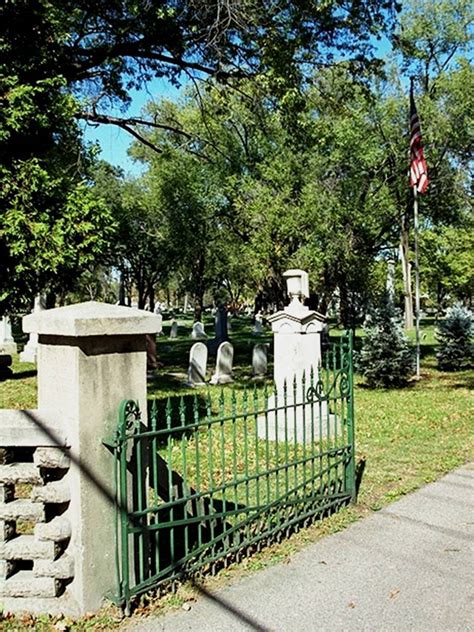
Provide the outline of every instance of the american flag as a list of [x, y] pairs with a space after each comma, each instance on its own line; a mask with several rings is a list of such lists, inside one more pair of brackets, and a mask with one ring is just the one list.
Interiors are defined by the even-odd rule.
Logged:
[[415, 187], [418, 193], [425, 193], [429, 183], [428, 178], [427, 167], [422, 144], [420, 123], [413, 95], [413, 87], [411, 87], [410, 94], [410, 186]]

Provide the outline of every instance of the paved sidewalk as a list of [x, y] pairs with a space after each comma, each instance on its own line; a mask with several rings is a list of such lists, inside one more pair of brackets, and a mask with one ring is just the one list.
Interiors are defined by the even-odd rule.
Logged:
[[158, 631], [240, 631], [244, 630], [295, 631], [412, 631], [449, 632], [474, 630], [474, 613], [472, 601], [474, 593], [474, 464], [456, 470], [441, 479], [407, 496], [341, 532], [323, 539], [292, 557], [290, 563], [269, 568], [209, 596], [204, 596], [187, 611], [136, 621], [125, 628], [135, 632]]

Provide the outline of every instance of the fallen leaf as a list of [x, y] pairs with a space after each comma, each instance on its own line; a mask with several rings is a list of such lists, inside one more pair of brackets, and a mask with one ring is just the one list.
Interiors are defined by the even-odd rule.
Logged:
[[460, 552], [461, 550], [462, 549], [454, 548], [447, 548], [443, 550], [445, 551], [443, 552]]

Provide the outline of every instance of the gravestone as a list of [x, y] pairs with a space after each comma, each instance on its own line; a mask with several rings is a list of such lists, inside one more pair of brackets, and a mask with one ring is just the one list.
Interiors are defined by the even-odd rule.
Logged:
[[[38, 333], [30, 333], [28, 341], [24, 349], [20, 354], [19, 358], [21, 362], [25, 362], [36, 363], [37, 359], [38, 345]], [[37, 296], [34, 301], [33, 313], [37, 313], [40, 312], [44, 309], [41, 302], [41, 297]]]
[[206, 375], [208, 351], [206, 345], [201, 342], [196, 342], [191, 348], [190, 350], [187, 385], [192, 386], [203, 386], [206, 382]]
[[253, 350], [252, 359], [252, 363], [253, 375], [254, 379], [261, 379], [265, 376], [267, 372], [268, 362], [268, 344], [259, 343], [254, 346]]
[[197, 340], [202, 340], [207, 339], [207, 336], [204, 330], [204, 326], [202, 322], [198, 321], [196, 321], [193, 325], [192, 331], [191, 334], [191, 338]]
[[[329, 412], [327, 401], [312, 402], [307, 400], [306, 386], [312, 373], [317, 384], [321, 359], [321, 332], [324, 327], [326, 318], [303, 304], [304, 299], [309, 297], [309, 286], [307, 272], [300, 270], [288, 270], [283, 275], [287, 282], [287, 292], [291, 303], [282, 310], [268, 317], [274, 336], [274, 374], [275, 394], [269, 397], [266, 406], [269, 413], [258, 418], [258, 436], [270, 440], [281, 440], [283, 429], [289, 438], [299, 443], [310, 436], [316, 419], [316, 429], [319, 421], [325, 420], [333, 429], [335, 416]], [[278, 406], [277, 402], [286, 402], [285, 415]], [[328, 427], [323, 423], [322, 436]]]
[[228, 340], [228, 319], [227, 310], [225, 306], [220, 306], [215, 312], [214, 320], [215, 322], [215, 338], [214, 338], [208, 342], [208, 348], [211, 353], [213, 353], [217, 350], [221, 343]]
[[177, 321], [173, 319], [171, 326], [169, 338], [172, 339], [176, 339], [178, 336], [178, 325]]
[[216, 340], [220, 343], [228, 340], [228, 321], [227, 310], [225, 306], [220, 306], [217, 311], [215, 317], [215, 326]]
[[255, 316], [254, 328], [253, 330], [255, 335], [262, 335], [263, 331], [263, 317], [260, 311]]
[[211, 384], [227, 384], [233, 382], [232, 374], [233, 358], [234, 351], [231, 342], [224, 342], [220, 344], [217, 353], [216, 370], [211, 379]]
[[157, 334], [158, 336], [162, 336], [163, 334], [163, 330], [162, 326], [163, 322], [163, 317], [161, 313], [162, 312], [155, 312], [155, 314], [158, 320], [160, 328], [160, 330]]
[[12, 332], [10, 320], [7, 316], [3, 316], [0, 325], [0, 354], [12, 355], [17, 353], [17, 346], [12, 336]]

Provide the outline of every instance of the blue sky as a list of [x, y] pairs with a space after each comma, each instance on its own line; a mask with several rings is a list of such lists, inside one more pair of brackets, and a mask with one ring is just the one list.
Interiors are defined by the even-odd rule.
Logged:
[[[97, 142], [101, 148], [101, 158], [112, 164], [120, 167], [132, 175], [138, 175], [142, 169], [142, 165], [133, 161], [127, 154], [128, 148], [133, 139], [130, 134], [114, 125], [103, 125], [94, 126], [84, 122], [83, 126], [86, 142]], [[180, 91], [165, 79], [154, 79], [148, 83], [145, 89], [130, 91], [131, 105], [124, 113], [118, 109], [106, 112], [111, 115], [127, 117], [139, 116], [143, 107], [151, 100], [158, 101], [163, 98], [176, 99]]]

